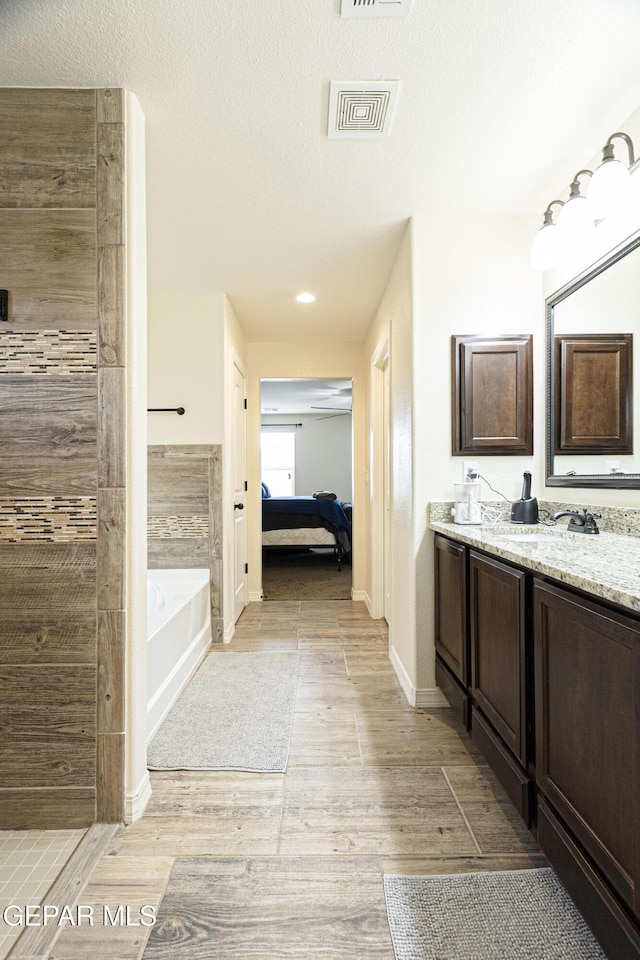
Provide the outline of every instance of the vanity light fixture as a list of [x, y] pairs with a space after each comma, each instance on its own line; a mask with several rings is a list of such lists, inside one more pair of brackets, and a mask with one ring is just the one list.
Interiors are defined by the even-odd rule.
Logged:
[[315, 295], [307, 292], [303, 292], [296, 296], [296, 300], [300, 303], [313, 303], [316, 299]]
[[[589, 202], [594, 219], [599, 220], [625, 207], [631, 200], [632, 183], [630, 173], [630, 169], [634, 162], [634, 150], [632, 140], [626, 133], [616, 132], [609, 137], [603, 148], [602, 162], [595, 172], [589, 187]], [[628, 166], [614, 156], [614, 145], [612, 141], [617, 138], [624, 140], [628, 150]]]
[[535, 269], [544, 270], [557, 264], [559, 256], [559, 241], [557, 225], [554, 221], [552, 207], [556, 204], [563, 208], [565, 201], [555, 200], [550, 203], [545, 212], [543, 225], [535, 235], [531, 255], [531, 266]]
[[[632, 140], [626, 133], [616, 132], [609, 137], [603, 149], [603, 160], [594, 173], [590, 170], [579, 170], [570, 186], [570, 195], [567, 201], [552, 200], [545, 212], [543, 225], [535, 236], [531, 256], [531, 265], [536, 269], [547, 269], [557, 265], [563, 252], [573, 253], [577, 247], [588, 244], [593, 229], [596, 223], [629, 207], [633, 200], [630, 172], [636, 165]], [[624, 140], [628, 151], [628, 166], [614, 157], [614, 142], [617, 138]], [[582, 192], [581, 176], [589, 176], [588, 194]], [[562, 207], [554, 224], [552, 209], [555, 203]]]
[[557, 226], [559, 233], [560, 241], [564, 247], [570, 249], [574, 244], [583, 242], [587, 237], [588, 233], [594, 228], [594, 221], [587, 196], [581, 193], [581, 185], [578, 177], [585, 176], [591, 178], [594, 173], [590, 170], [584, 169], [577, 172], [570, 186], [570, 195], [558, 215]]

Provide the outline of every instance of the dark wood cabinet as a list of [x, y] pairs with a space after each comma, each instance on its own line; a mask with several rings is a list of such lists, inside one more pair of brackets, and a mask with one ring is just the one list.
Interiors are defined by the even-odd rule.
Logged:
[[437, 535], [435, 541], [435, 637], [437, 682], [466, 727], [469, 723], [469, 649], [467, 603], [467, 551], [465, 546]]
[[471, 336], [452, 336], [452, 455], [514, 455], [533, 454], [533, 400], [532, 337], [512, 335], [489, 337]]
[[435, 537], [435, 581], [436, 585], [435, 600], [435, 617], [436, 621], [435, 642], [437, 652], [457, 679], [466, 686], [469, 680], [468, 667], [467, 592], [466, 579], [466, 548], [461, 544], [455, 543], [442, 537]]
[[[469, 699], [471, 735], [526, 823], [535, 831], [541, 847], [612, 960], [640, 960], [640, 617], [489, 555], [439, 536], [436, 551], [436, 632], [443, 693], [455, 708], [461, 696]], [[466, 688], [463, 670], [454, 675], [461, 648], [453, 640], [465, 635], [460, 621], [466, 610], [470, 642]], [[468, 603], [464, 603], [464, 570], [468, 580]]]
[[527, 765], [526, 668], [526, 576], [524, 572], [502, 562], [477, 553], [471, 550], [469, 560], [470, 582], [471, 676], [471, 695], [475, 703], [523, 766]]
[[469, 550], [469, 589], [471, 672], [472, 734], [515, 806], [529, 825], [535, 819], [532, 798], [533, 784], [528, 768], [531, 762], [530, 731], [533, 717], [530, 684], [530, 654], [527, 621], [527, 574], [508, 564]]
[[542, 794], [625, 903], [640, 915], [640, 623], [554, 585], [536, 583], [534, 595], [535, 625], [536, 737], [538, 745], [537, 784]]

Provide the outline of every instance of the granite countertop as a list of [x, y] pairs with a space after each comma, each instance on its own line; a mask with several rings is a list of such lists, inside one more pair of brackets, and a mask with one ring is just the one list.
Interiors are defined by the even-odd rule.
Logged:
[[[640, 613], [640, 538], [605, 532], [595, 535], [567, 533], [565, 520], [560, 520], [556, 526], [514, 524], [510, 523], [467, 525], [433, 519], [428, 523], [432, 530], [549, 577]], [[534, 535], [536, 539], [515, 541], [505, 538], [524, 534]]]

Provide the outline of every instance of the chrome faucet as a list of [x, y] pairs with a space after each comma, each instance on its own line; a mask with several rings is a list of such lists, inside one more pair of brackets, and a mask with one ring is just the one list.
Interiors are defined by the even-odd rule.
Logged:
[[601, 514], [596, 514], [589, 512], [584, 508], [582, 515], [576, 511], [568, 510], [558, 512], [552, 515], [551, 520], [556, 521], [562, 517], [570, 517], [571, 518], [567, 527], [568, 531], [577, 533], [594, 534], [599, 534], [600, 532], [596, 522], [597, 519], [601, 518]]

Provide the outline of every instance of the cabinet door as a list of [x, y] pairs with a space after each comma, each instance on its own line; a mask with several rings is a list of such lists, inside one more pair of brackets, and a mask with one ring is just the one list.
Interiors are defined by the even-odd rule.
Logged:
[[471, 691], [473, 701], [523, 766], [527, 766], [526, 685], [525, 603], [526, 599], [526, 574], [506, 564], [471, 551], [469, 563], [471, 622]]
[[465, 546], [436, 535], [435, 542], [435, 643], [437, 652], [453, 674], [465, 688], [469, 685], [468, 655], [466, 552]]
[[639, 915], [640, 911], [640, 735], [640, 624], [561, 588], [536, 582], [534, 591], [536, 707], [537, 781], [541, 792], [619, 894]]

